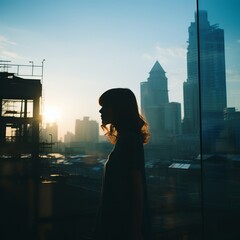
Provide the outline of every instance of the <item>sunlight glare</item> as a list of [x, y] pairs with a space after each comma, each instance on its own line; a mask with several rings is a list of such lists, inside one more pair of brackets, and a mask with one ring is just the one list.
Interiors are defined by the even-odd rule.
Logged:
[[43, 118], [45, 123], [54, 123], [58, 121], [60, 117], [61, 113], [60, 115], [60, 109], [58, 107], [54, 106], [46, 106], [43, 114]]

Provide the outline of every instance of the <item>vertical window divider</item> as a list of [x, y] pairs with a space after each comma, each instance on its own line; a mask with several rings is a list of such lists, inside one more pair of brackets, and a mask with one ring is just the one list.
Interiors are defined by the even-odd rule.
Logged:
[[200, 72], [201, 66], [200, 61], [201, 57], [200, 48], [200, 32], [199, 13], [199, 1], [201, 0], [196, 0], [196, 8], [197, 28], [197, 48], [198, 56], [197, 54], [198, 60], [198, 90], [199, 110], [199, 138], [200, 144], [199, 142], [200, 155], [200, 159], [201, 175], [200, 173], [201, 179], [200, 181], [201, 185], [201, 209], [202, 229], [202, 239], [204, 240], [205, 238], [205, 233], [204, 229], [205, 229], [204, 225], [205, 221], [204, 206], [204, 183], [203, 178], [204, 174], [203, 163], [203, 148], [202, 139], [203, 141], [202, 132], [202, 114], [201, 95], [201, 70]]

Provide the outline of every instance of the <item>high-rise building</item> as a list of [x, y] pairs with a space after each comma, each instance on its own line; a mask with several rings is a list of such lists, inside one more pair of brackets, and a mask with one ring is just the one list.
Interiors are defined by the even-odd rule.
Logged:
[[167, 132], [168, 136], [171, 136], [169, 137], [180, 135], [182, 131], [181, 126], [181, 104], [177, 102], [171, 102], [168, 104], [166, 104], [165, 119], [165, 128]]
[[149, 126], [151, 136], [150, 141], [154, 144], [158, 144], [163, 142], [167, 139], [165, 138], [180, 134], [181, 130], [181, 107], [180, 103], [169, 103], [168, 90], [168, 80], [162, 67], [158, 61], [156, 61], [149, 74], [149, 78], [145, 82], [141, 82], [141, 112], [143, 116], [147, 119]]
[[224, 112], [225, 132], [224, 140], [222, 145], [220, 146], [222, 151], [224, 145], [224, 147], [225, 153], [240, 154], [240, 111], [236, 111], [238, 110], [234, 107], [228, 107], [230, 108], [226, 108]]
[[199, 111], [199, 84], [198, 79], [199, 75], [198, 68], [199, 68], [198, 63], [198, 33], [197, 28], [196, 13], [195, 15], [195, 22], [192, 22], [188, 30], [189, 35], [187, 53], [187, 81], [183, 85], [184, 108], [184, 112], [183, 131], [184, 133], [193, 134], [199, 133], [199, 116], [200, 118]]
[[[187, 81], [183, 83], [184, 99], [184, 133], [197, 134], [199, 133], [199, 118], [200, 120], [199, 110], [201, 110], [202, 123], [203, 130], [211, 128], [211, 125], [220, 125], [223, 120], [223, 112], [227, 105], [226, 100], [226, 85], [225, 62], [224, 37], [224, 30], [219, 28], [218, 24], [210, 25], [206, 11], [199, 11], [198, 15], [199, 25], [197, 25], [197, 15], [195, 12], [195, 22], [192, 22], [188, 30], [189, 34], [187, 54]], [[201, 88], [201, 95], [200, 97], [201, 101], [199, 105], [199, 85]], [[198, 63], [198, 58], [201, 61]]]
[[75, 125], [75, 140], [76, 142], [89, 143], [97, 143], [99, 138], [99, 127], [97, 122], [93, 120], [90, 120], [89, 117], [84, 117], [83, 120], [77, 119]]

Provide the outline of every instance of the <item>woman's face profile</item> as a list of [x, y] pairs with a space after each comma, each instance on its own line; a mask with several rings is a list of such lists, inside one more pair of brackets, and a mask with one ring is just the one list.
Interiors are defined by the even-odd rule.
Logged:
[[100, 115], [101, 113], [102, 124], [108, 124], [113, 123], [113, 109], [110, 107], [102, 106], [100, 110], [99, 111]]

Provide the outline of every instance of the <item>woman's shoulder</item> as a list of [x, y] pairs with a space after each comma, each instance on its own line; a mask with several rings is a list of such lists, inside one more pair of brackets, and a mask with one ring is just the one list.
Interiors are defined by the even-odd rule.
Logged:
[[116, 147], [119, 149], [125, 149], [127, 151], [132, 151], [141, 149], [143, 146], [141, 135], [137, 133], [128, 131], [130, 132], [125, 132], [120, 134], [116, 144]]

